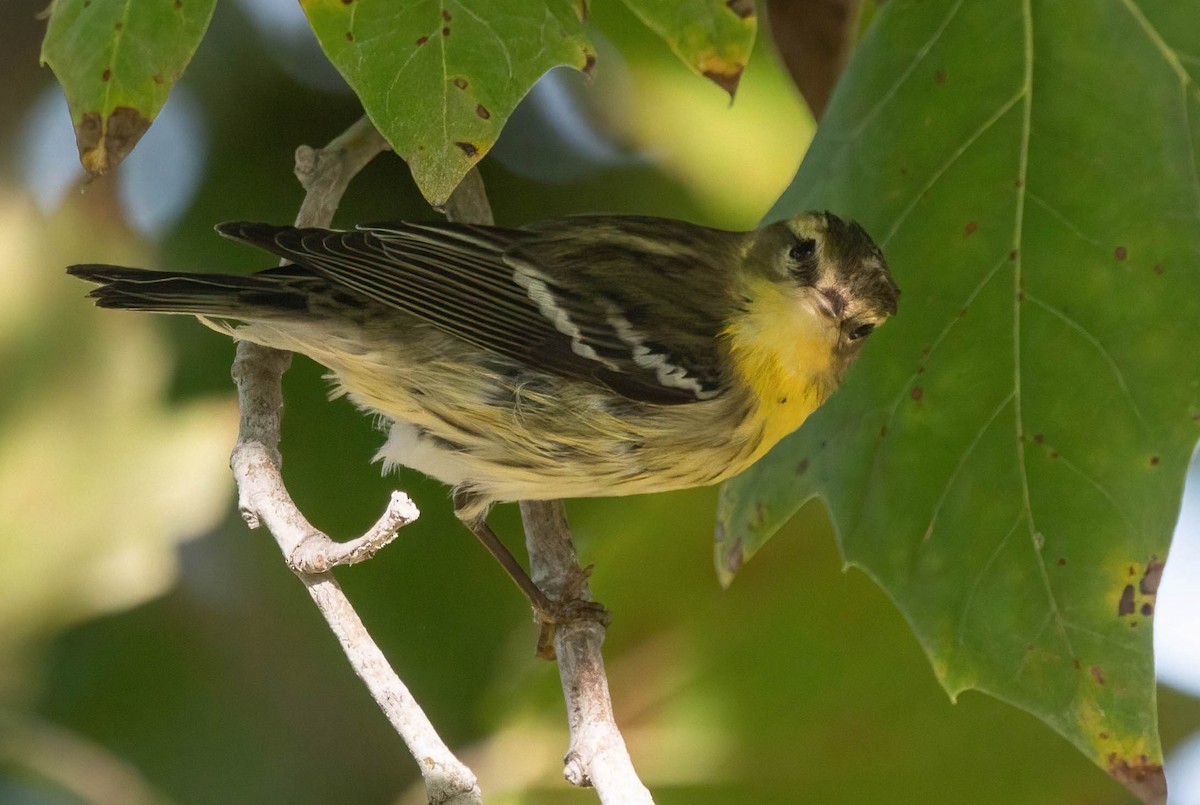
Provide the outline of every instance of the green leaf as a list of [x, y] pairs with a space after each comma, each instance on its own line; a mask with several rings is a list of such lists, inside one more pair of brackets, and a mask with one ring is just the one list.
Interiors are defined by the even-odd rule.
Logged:
[[862, 568], [889, 593], [913, 627], [946, 691], [982, 690], [1034, 713], [1148, 802], [1164, 795], [1151, 649], [1155, 591], [1179, 507], [1185, 470], [1200, 429], [1200, 177], [1197, 173], [1200, 107], [1200, 32], [1197, 2], [1110, 0], [1080, 10], [1057, 3], [924, 3], [888, 2], [856, 54], [803, 166], [770, 217], [823, 207], [858, 218], [883, 246], [902, 290], [899, 315], [871, 339], [844, 388], [796, 434], [723, 490], [716, 561], [726, 578], [808, 499], [820, 496], [830, 508], [846, 563]]
[[696, 73], [708, 78], [734, 96], [743, 71], [752, 49], [757, 29], [757, 21], [753, 0], [625, 0], [626, 5], [652, 30], [664, 39], [684, 63]]
[[567, 65], [587, 71], [594, 62], [594, 50], [583, 31], [576, 6], [567, 0], [532, 3], [521, 0], [487, 0], [395, 3], [390, 0], [300, 0], [323, 49], [358, 96], [372, 121], [398, 154], [406, 160], [420, 189], [432, 205], [441, 206], [463, 177], [491, 148], [516, 105], [539, 77], [554, 66]]
[[40, 59], [51, 67], [65, 91], [74, 126], [81, 162], [92, 175], [101, 175], [116, 166], [132, 149], [159, 112], [204, 35], [215, 6], [215, 0], [158, 0], [149, 3], [130, 0], [54, 0]]

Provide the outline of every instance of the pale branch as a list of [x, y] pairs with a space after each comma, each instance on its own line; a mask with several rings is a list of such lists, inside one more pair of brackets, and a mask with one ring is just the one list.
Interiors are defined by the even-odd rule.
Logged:
[[[651, 794], [638, 777], [615, 719], [601, 649], [606, 632], [604, 624], [594, 620], [580, 620], [558, 625], [554, 634], [554, 645], [567, 711], [570, 734], [568, 750], [564, 759], [564, 777], [575, 786], [594, 786], [601, 802], [628, 805], [653, 805]], [[520, 505], [530, 559], [532, 580], [551, 598], [558, 601], [574, 595], [584, 601], [591, 601], [587, 580], [591, 570], [579, 566], [562, 502], [556, 501], [522, 501]]]
[[[242, 415], [238, 441], [231, 462], [238, 482], [240, 510], [251, 528], [265, 522], [277, 540], [291, 568], [305, 584], [354, 667], [421, 766], [430, 803], [477, 803], [482, 801], [473, 774], [452, 755], [370, 637], [328, 568], [367, 559], [394, 537], [399, 528], [417, 516], [416, 508], [405, 495], [396, 492], [379, 522], [358, 539], [338, 544], [311, 525], [293, 503], [279, 475], [279, 413], [282, 407], [281, 377], [291, 361], [289, 354], [242, 341], [233, 368]], [[559, 625], [553, 636], [571, 731], [563, 776], [574, 785], [595, 787], [602, 803], [653, 803], [650, 794], [637, 776], [614, 718], [601, 652], [605, 629], [601, 623], [592, 620]], [[299, 148], [296, 155], [296, 173], [307, 192], [296, 221], [296, 226], [328, 226], [348, 183], [367, 162], [388, 146], [365, 117], [323, 149]], [[552, 598], [590, 600], [585, 571], [578, 564], [560, 501], [521, 503], [533, 578]], [[472, 170], [447, 202], [445, 212], [450, 220], [491, 225], [493, 217], [480, 176]]]
[[350, 181], [377, 155], [391, 148], [368, 118], [364, 116], [322, 149], [314, 149], [309, 146], [298, 146], [295, 156], [295, 174], [306, 192], [294, 224], [299, 227], [328, 227]]
[[[265, 524], [276, 539], [290, 567], [304, 583], [355, 670], [411, 752], [423, 775], [429, 802], [450, 805], [477, 805], [483, 801], [473, 773], [452, 754], [369, 634], [328, 568], [366, 559], [394, 538], [399, 528], [417, 517], [417, 509], [405, 495], [396, 492], [378, 523], [359, 539], [339, 544], [312, 526], [291, 500], [280, 475], [279, 422], [282, 405], [281, 376], [290, 364], [291, 354], [240, 341], [232, 372], [238, 391], [241, 425], [230, 463], [239, 489], [239, 509], [250, 528]], [[389, 146], [365, 117], [322, 149], [298, 148], [296, 155], [296, 174], [307, 193], [296, 220], [297, 226], [328, 226], [349, 182], [370, 160]]]
[[[553, 632], [554, 650], [559, 664], [560, 678], [567, 709], [570, 734], [568, 750], [564, 759], [564, 778], [575, 786], [594, 786], [601, 802], [607, 805], [653, 805], [652, 797], [635, 772], [624, 741], [615, 722], [601, 650], [606, 626], [592, 619], [557, 625]], [[537, 586], [554, 601], [592, 600], [586, 581], [590, 571], [580, 568], [561, 501], [521, 501], [520, 506], [530, 560], [530, 576]], [[452, 221], [476, 224], [492, 224], [494, 220], [481, 177], [472, 169], [446, 204], [445, 214]]]
[[447, 201], [443, 211], [449, 221], [485, 225], [494, 225], [494, 217], [482, 179], [477, 169], [472, 169], [466, 175]]

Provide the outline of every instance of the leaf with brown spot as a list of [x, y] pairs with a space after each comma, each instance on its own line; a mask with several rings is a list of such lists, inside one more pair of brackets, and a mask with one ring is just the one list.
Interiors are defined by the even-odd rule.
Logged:
[[396, 3], [391, 0], [358, 0], [350, 7], [337, 0], [300, 0], [322, 48], [358, 96], [369, 117], [398, 154], [407, 161], [417, 184], [429, 202], [440, 207], [465, 175], [490, 150], [520, 99], [545, 72], [561, 64], [584, 70], [595, 52], [579, 20], [576, 4], [566, 0], [532, 3], [521, 0], [448, 0], [441, 4]]
[[82, 163], [93, 174], [100, 175], [114, 165], [123, 155], [127, 154], [150, 126], [150, 122], [136, 110], [128, 107], [118, 107], [112, 111], [107, 121], [103, 121], [98, 113], [86, 113], [75, 129], [77, 143]]
[[[1084, 16], [1055, 3], [891, 2], [881, 6], [852, 57], [794, 182], [768, 218], [772, 220], [813, 208], [858, 219], [880, 244], [902, 289], [898, 315], [873, 335], [839, 391], [795, 434], [722, 490], [719, 516], [730, 545], [739, 539], [744, 560], [813, 496], [827, 503], [846, 563], [863, 568], [896, 601], [950, 695], [977, 688], [1035, 714], [1139, 795], [1159, 796], [1161, 750], [1151, 638], [1158, 576], [1173, 533], [1200, 409], [1200, 280], [1200, 218], [1178, 212], [1196, 209], [1200, 144], [1190, 121], [1200, 116], [1199, 72], [1186, 56], [1200, 51], [1194, 4], [1125, 2], [1093, 5]], [[1105, 104], [1090, 102], [1078, 87], [1104, 86]], [[797, 477], [796, 462], [807, 455], [811, 468]], [[1088, 675], [1092, 665], [1103, 669], [1104, 686]]]
[[1136, 609], [1135, 591], [1133, 585], [1125, 585], [1118, 603], [1118, 608], [1117, 613], [1119, 617], [1124, 617], [1133, 614]]
[[216, 0], [191, 0], [187, 3], [133, 2], [126, 0], [55, 0], [41, 49], [41, 61], [50, 66], [63, 88], [74, 124], [81, 163], [92, 175], [102, 175], [123, 160], [159, 113], [175, 80], [181, 75], [207, 29]]
[[1145, 756], [1141, 756], [1132, 762], [1113, 753], [1109, 755], [1107, 767], [1110, 775], [1121, 782], [1142, 801], [1148, 803], [1165, 803], [1167, 799], [1167, 783], [1162, 764], [1149, 762]]
[[696, 73], [710, 79], [733, 97], [736, 92], [743, 70], [752, 50], [757, 30], [757, 19], [750, 0], [625, 0], [626, 4], [645, 25], [662, 37], [685, 64]]
[[744, 67], [743, 65], [730, 65], [722, 60], [715, 60], [705, 59], [705, 63], [701, 64], [701, 74], [718, 85], [733, 97], [736, 92]]
[[1151, 556], [1146, 566], [1145, 571], [1139, 583], [1139, 590], [1144, 595], [1151, 596], [1155, 596], [1160, 583], [1165, 564], [1163, 561], [1159, 560], [1157, 556]]

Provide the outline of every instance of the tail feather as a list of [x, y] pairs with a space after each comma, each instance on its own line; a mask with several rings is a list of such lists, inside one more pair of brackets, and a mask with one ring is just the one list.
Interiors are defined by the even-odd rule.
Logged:
[[304, 278], [295, 274], [267, 276], [261, 275], [243, 276], [215, 274], [197, 274], [157, 271], [103, 264], [72, 265], [66, 270], [69, 274], [98, 285], [89, 295], [99, 307], [246, 320], [277, 317], [281, 314], [306, 310], [307, 296], [312, 289], [302, 287], [306, 281], [311, 285], [315, 278]]

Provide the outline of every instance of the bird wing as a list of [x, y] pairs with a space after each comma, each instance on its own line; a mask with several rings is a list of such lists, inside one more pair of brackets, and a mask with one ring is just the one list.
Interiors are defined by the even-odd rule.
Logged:
[[285, 227], [237, 222], [220, 225], [217, 230], [228, 237], [249, 242], [328, 279], [335, 285], [414, 316], [455, 337], [506, 356], [532, 368], [565, 377], [600, 383], [630, 399], [657, 404], [680, 404], [713, 398], [725, 387], [720, 337], [727, 313], [728, 254], [720, 254], [702, 228], [681, 222], [644, 218], [593, 216], [561, 219], [523, 230], [444, 223], [371, 225], [347, 231]]

